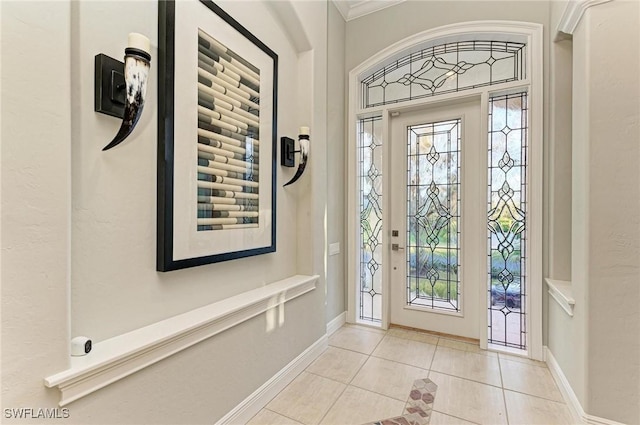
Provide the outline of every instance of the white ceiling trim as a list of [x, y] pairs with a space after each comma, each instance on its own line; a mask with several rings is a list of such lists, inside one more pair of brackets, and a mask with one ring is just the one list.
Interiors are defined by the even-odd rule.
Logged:
[[363, 0], [357, 1], [333, 0], [333, 2], [345, 20], [350, 21], [358, 18], [398, 4], [403, 2], [406, 0]]
[[346, 20], [348, 20], [349, 11], [350, 7], [349, 6], [345, 1], [341, 1], [333, 0], [333, 3], [336, 7], [346, 22]]
[[573, 0], [568, 3], [557, 27], [557, 31], [567, 34], [572, 35], [576, 29], [586, 10], [590, 7], [609, 2], [613, 0]]

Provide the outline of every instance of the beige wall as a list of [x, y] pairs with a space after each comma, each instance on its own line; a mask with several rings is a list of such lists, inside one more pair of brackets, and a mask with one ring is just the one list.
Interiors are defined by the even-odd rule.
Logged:
[[[583, 261], [587, 230], [584, 226], [584, 218], [587, 214], [588, 178], [584, 160], [588, 155], [588, 147], [585, 143], [584, 127], [574, 124], [584, 122], [587, 93], [584, 88], [587, 83], [584, 75], [573, 75], [572, 69], [584, 68], [584, 54], [579, 53], [585, 46], [581, 44], [574, 45], [571, 39], [557, 39], [551, 42], [550, 106], [553, 110], [550, 123], [550, 148], [553, 152], [549, 166], [554, 184], [550, 186], [548, 214], [553, 218], [548, 229], [549, 235], [555, 235], [549, 247], [549, 277], [561, 280], [573, 280], [573, 295], [576, 301], [573, 317], [569, 317], [553, 299], [549, 298], [547, 317], [547, 346], [557, 361], [581, 404], [585, 404], [587, 387], [586, 367], [587, 363], [587, 331], [589, 312], [587, 306], [587, 292], [585, 286], [580, 284], [586, 278], [582, 270], [576, 269], [575, 264]], [[568, 2], [551, 2], [551, 30], [554, 35]], [[574, 125], [567, 125], [572, 123], [572, 113]]]
[[[164, 273], [155, 271], [156, 216], [157, 76], [157, 61], [153, 61], [148, 88], [148, 101], [138, 127], [129, 139], [116, 148], [106, 152], [100, 151], [117, 131], [117, 119], [93, 111], [93, 56], [100, 52], [119, 58], [128, 33], [134, 31], [149, 35], [152, 41], [152, 56], [157, 59], [157, 2], [104, 2], [84, 1], [71, 3], [72, 32], [71, 69], [73, 81], [83, 82], [72, 86], [72, 197], [73, 201], [71, 330], [73, 335], [89, 335], [97, 341], [120, 334], [295, 274], [297, 245], [296, 235], [297, 199], [280, 188], [290, 170], [277, 166], [277, 252], [264, 255]], [[300, 119], [292, 106], [296, 104], [297, 54], [279, 25], [265, 26], [271, 10], [257, 1], [251, 6], [220, 3], [234, 16], [242, 14], [242, 7], [253, 7], [260, 14], [247, 14], [242, 22], [279, 55], [279, 93], [278, 133], [284, 135], [297, 134]], [[176, 119], [180, 119], [180, 111], [176, 111]]]
[[[55, 407], [59, 391], [43, 387], [43, 378], [67, 368], [69, 337], [78, 334], [90, 335], [96, 342], [298, 273], [321, 275], [318, 289], [286, 304], [284, 325], [268, 331], [264, 316], [259, 316], [69, 405], [71, 417], [66, 423], [212, 423], [224, 415], [325, 333], [325, 267], [327, 185], [326, 180], [327, 7], [325, 2], [295, 3], [292, 10], [301, 20], [312, 51], [298, 53], [291, 38], [277, 21], [269, 2], [222, 2], [218, 3], [279, 55], [278, 135], [296, 136], [299, 125], [310, 125], [314, 144], [310, 167], [298, 186], [285, 190], [280, 186], [293, 171], [277, 166], [277, 253], [167, 273], [155, 272], [157, 57], [157, 2], [77, 2], [2, 2], [2, 341], [3, 407]], [[93, 112], [93, 58], [97, 52], [120, 58], [130, 31], [144, 32], [151, 38], [153, 59], [146, 108], [137, 129], [125, 143], [106, 153], [100, 150], [117, 132], [118, 120]]]
[[548, 34], [548, 20], [549, 6], [548, 2], [534, 1], [519, 1], [509, 7], [505, 6], [510, 4], [502, 1], [428, 1], [410, 0], [348, 22], [346, 34], [346, 63], [347, 71], [352, 69], [382, 49], [409, 36], [425, 30], [459, 22], [483, 20], [515, 20], [540, 23], [545, 24], [545, 41]]
[[[2, 349], [1, 353], [2, 381], [2, 407], [44, 407], [57, 405], [58, 395], [44, 388], [42, 378], [67, 366], [69, 352], [68, 335], [70, 219], [71, 152], [70, 135], [70, 18], [68, 2], [31, 3], [26, 8], [22, 2], [0, 2], [2, 54], [1, 84], [2, 120], [1, 142], [2, 156], [2, 226], [1, 305]], [[51, 64], [45, 71], [43, 64]]]
[[554, 304], [549, 307], [549, 347], [587, 414], [629, 424], [639, 423], [640, 419], [640, 324], [640, 264], [640, 174], [638, 166], [640, 155], [640, 136], [638, 120], [640, 113], [639, 59], [640, 41], [639, 23], [640, 9], [638, 2], [615, 1], [588, 8], [573, 35], [572, 45], [559, 45], [559, 51], [572, 47], [572, 141], [571, 276], [573, 295], [576, 301], [573, 318], [568, 317]]
[[589, 188], [587, 225], [588, 229], [588, 262], [582, 265], [588, 272], [588, 384], [587, 413], [629, 424], [640, 422], [640, 301], [640, 170], [638, 163], [640, 156], [640, 59], [640, 2], [615, 1], [587, 9], [584, 21], [580, 25], [585, 27], [585, 40], [574, 35], [574, 44], [585, 43], [587, 52], [586, 67], [575, 71], [585, 73], [588, 79], [587, 120], [577, 123], [587, 127]]
[[334, 4], [330, 2], [328, 8], [328, 91], [327, 114], [328, 123], [327, 134], [327, 165], [328, 221], [328, 244], [340, 243], [340, 254], [328, 256], [327, 291], [327, 323], [346, 310], [346, 288], [345, 284], [346, 250], [345, 225], [346, 194], [345, 125], [346, 114], [345, 109], [346, 78], [345, 65], [345, 37], [346, 23]]

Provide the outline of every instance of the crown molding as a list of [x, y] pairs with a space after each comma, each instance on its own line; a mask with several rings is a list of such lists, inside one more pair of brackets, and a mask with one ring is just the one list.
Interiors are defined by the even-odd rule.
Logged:
[[332, 2], [342, 16], [345, 21], [349, 20], [348, 19], [349, 12], [349, 8], [348, 4], [344, 1], [332, 0]]
[[613, 0], [573, 0], [568, 2], [567, 6], [558, 24], [557, 31], [563, 33], [571, 35], [573, 34], [587, 9], [594, 6], [612, 1]]
[[361, 17], [406, 1], [407, 0], [362, 0], [352, 5], [350, 5], [347, 1], [333, 0], [333, 2], [345, 20], [346, 21], [350, 21]]

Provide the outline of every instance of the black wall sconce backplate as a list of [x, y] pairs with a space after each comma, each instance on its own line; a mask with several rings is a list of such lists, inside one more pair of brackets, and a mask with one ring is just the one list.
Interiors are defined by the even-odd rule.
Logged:
[[124, 74], [124, 63], [108, 56], [103, 54], [99, 54], [95, 56], [95, 98], [94, 111], [123, 119], [126, 100], [126, 86]]

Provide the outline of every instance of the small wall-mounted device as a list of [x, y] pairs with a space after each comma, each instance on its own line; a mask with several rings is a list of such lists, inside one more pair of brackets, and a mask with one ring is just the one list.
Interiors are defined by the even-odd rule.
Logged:
[[71, 341], [71, 356], [83, 356], [88, 354], [92, 349], [92, 341], [88, 338], [83, 336], [74, 337]]
[[309, 127], [302, 126], [300, 130], [298, 138], [300, 150], [295, 150], [295, 144], [293, 139], [286, 137], [281, 137], [281, 165], [288, 167], [295, 167], [295, 153], [300, 153], [300, 162], [294, 176], [286, 183], [282, 186], [287, 186], [297, 181], [302, 175], [305, 169], [309, 152], [309, 144], [310, 138]]

